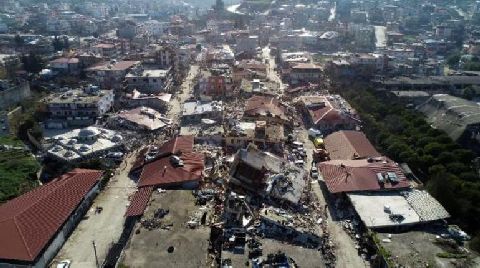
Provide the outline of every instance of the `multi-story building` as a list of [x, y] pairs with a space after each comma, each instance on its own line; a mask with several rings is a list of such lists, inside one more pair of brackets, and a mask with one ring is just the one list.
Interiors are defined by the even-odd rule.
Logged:
[[96, 119], [110, 110], [113, 104], [114, 98], [114, 94], [112, 90], [101, 90], [95, 86], [89, 86], [81, 89], [75, 89], [59, 94], [51, 96], [45, 100], [49, 114], [49, 118], [46, 123], [46, 128], [63, 128], [70, 127], [87, 126], [95, 123]]
[[120, 88], [125, 77], [129, 71], [140, 63], [139, 61], [121, 61], [111, 60], [113, 61], [100, 63], [86, 69], [87, 75], [94, 80], [103, 87], [110, 89], [116, 89]]
[[165, 46], [160, 46], [156, 48], [155, 55], [156, 63], [162, 68], [166, 68], [171, 67], [174, 65], [175, 59], [175, 51], [172, 46], [163, 45]]
[[29, 83], [25, 81], [21, 81], [13, 82], [5, 80], [0, 80], [0, 109], [4, 109], [17, 104], [31, 95], [30, 87]]
[[126, 75], [126, 82], [129, 89], [136, 89], [144, 93], [156, 93], [166, 91], [168, 91], [172, 82], [171, 72], [171, 68], [166, 69], [144, 70], [143, 69], [135, 70]]
[[101, 43], [94, 46], [93, 47], [94, 52], [99, 55], [106, 58], [116, 58], [118, 55], [118, 50], [115, 44], [111, 43]]

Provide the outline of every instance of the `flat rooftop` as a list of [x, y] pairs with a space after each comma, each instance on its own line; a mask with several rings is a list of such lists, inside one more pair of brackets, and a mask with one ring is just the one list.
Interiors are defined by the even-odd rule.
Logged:
[[[450, 217], [449, 213], [443, 208], [440, 203], [427, 192], [422, 190], [412, 189], [413, 190], [360, 194], [347, 194], [355, 209], [366, 226], [372, 228], [378, 228], [395, 226], [413, 224], [433, 221]], [[403, 219], [392, 219], [390, 215], [401, 215]]]
[[[414, 224], [420, 222], [420, 218], [419, 216], [403, 196], [397, 193], [382, 193], [378, 194], [348, 194], [349, 197], [358, 214], [367, 227], [372, 228], [378, 228], [402, 225]], [[403, 216], [403, 220], [394, 221], [389, 217], [392, 215], [399, 215]], [[390, 209], [391, 213], [388, 213], [384, 210], [387, 205]]]
[[55, 136], [51, 136], [45, 143], [48, 154], [64, 161], [75, 161], [96, 153], [111, 150], [122, 145], [122, 137], [117, 132], [106, 129], [94, 127], [88, 127], [83, 129], [74, 129]]
[[[169, 212], [161, 221], [163, 225], [172, 224], [171, 230], [166, 230], [161, 228], [150, 230], [150, 231], [137, 224], [132, 236], [124, 249], [124, 257], [118, 261], [128, 267], [207, 267], [207, 253], [209, 242], [210, 228], [206, 226], [200, 226], [195, 229], [191, 229], [185, 225], [194, 213], [200, 210], [200, 206], [195, 206], [195, 198], [192, 194], [192, 191], [180, 190], [174, 190], [163, 193], [154, 190], [150, 200], [150, 204], [147, 208], [141, 220], [151, 219], [155, 211], [160, 208], [169, 210]], [[174, 250], [171, 254], [167, 251], [170, 246], [174, 246]], [[137, 230], [141, 231], [136, 234]]]
[[147, 78], [145, 77], [159, 78], [163, 78], [167, 77], [170, 71], [170, 69], [152, 69], [148, 70], [143, 70], [143, 72], [139, 73], [133, 73], [133, 72], [126, 75], [126, 77], [142, 77]]
[[214, 111], [221, 111], [223, 106], [221, 101], [203, 102], [198, 102], [195, 101], [191, 102], [185, 102], [183, 106], [183, 111], [182, 115], [197, 115]]
[[99, 90], [91, 93], [87, 93], [80, 89], [73, 89], [66, 92], [55, 94], [48, 96], [45, 100], [46, 102], [51, 104], [62, 103], [92, 103], [92, 104], [97, 102], [106, 95], [113, 95], [113, 91], [109, 90]]

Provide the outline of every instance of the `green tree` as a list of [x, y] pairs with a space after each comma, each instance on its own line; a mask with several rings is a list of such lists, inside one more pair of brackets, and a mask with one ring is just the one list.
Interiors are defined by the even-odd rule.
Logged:
[[449, 66], [453, 68], [457, 66], [460, 60], [461, 56], [461, 52], [457, 50], [457, 51], [454, 52], [447, 57], [446, 61]]
[[468, 100], [472, 100], [474, 98], [476, 94], [475, 90], [472, 87], [468, 87], [464, 89], [462, 94], [463, 98], [464, 98]]
[[23, 55], [21, 58], [22, 63], [25, 70], [26, 71], [30, 73], [38, 73], [44, 68], [45, 64], [43, 58], [36, 54], [32, 52], [31, 53], [27, 55]]
[[54, 51], [62, 51], [64, 48], [64, 42], [62, 42], [58, 36], [55, 36], [53, 40], [52, 39], [52, 44]]
[[14, 40], [15, 48], [18, 48], [16, 49], [23, 47], [24, 43], [24, 42], [23, 38], [19, 35], [17, 35], [19, 34], [15, 35]]
[[429, 170], [431, 175], [429, 180], [427, 184], [427, 188], [430, 193], [449, 211], [453, 214], [459, 208], [457, 200], [452, 189], [454, 188], [451, 182], [451, 175], [446, 171], [445, 167], [441, 165], [433, 166]]

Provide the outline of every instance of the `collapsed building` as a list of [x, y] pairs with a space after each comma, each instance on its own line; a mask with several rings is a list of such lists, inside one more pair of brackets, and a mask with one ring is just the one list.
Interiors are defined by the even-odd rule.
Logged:
[[167, 118], [156, 110], [146, 107], [140, 107], [134, 109], [121, 111], [109, 120], [108, 124], [113, 127], [119, 128], [120, 127], [124, 127], [131, 130], [142, 131], [155, 131], [163, 129], [171, 124], [172, 120]]
[[296, 204], [300, 201], [301, 195], [306, 184], [305, 179], [305, 171], [268, 152], [264, 152], [258, 149], [254, 145], [250, 145], [245, 149], [240, 149], [237, 153], [233, 162], [229, 181], [233, 188], [237, 188], [243, 192], [247, 192], [270, 198], [284, 202], [284, 201]]

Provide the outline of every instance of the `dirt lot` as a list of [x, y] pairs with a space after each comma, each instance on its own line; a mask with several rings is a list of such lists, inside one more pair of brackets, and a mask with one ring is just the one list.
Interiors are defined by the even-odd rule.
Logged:
[[[162, 223], [169, 224], [173, 224], [171, 230], [155, 229], [150, 231], [142, 227], [138, 223], [135, 230], [140, 230], [140, 234], [135, 232], [125, 248], [125, 250], [120, 262], [130, 268], [139, 267], [201, 267], [206, 267], [206, 261], [210, 229], [203, 226], [192, 230], [184, 225], [189, 221], [192, 214], [200, 208], [194, 204], [195, 199], [190, 191], [178, 190], [174, 190], [163, 193], [154, 192], [151, 199], [151, 203], [147, 209], [142, 219], [150, 219], [158, 208], [168, 209], [169, 213], [162, 219]], [[170, 246], [174, 246], [174, 251], [170, 253], [167, 251]]]
[[[478, 257], [476, 258], [475, 263], [470, 263], [470, 266], [461, 259], [459, 260], [438, 258], [435, 254], [444, 252], [444, 250], [432, 242], [435, 240], [436, 234], [432, 232], [414, 231], [405, 233], [397, 234], [391, 234], [392, 243], [381, 243], [388, 251], [390, 251], [398, 263], [410, 267], [425, 267], [425, 263], [432, 267], [480, 267], [480, 261]], [[378, 233], [377, 237], [381, 240], [387, 238], [387, 234]]]
[[[298, 266], [307, 268], [312, 267], [318, 268], [325, 267], [323, 263], [321, 254], [318, 250], [305, 248], [298, 246], [287, 244], [276, 240], [270, 239], [261, 239], [258, 241], [262, 243], [263, 254], [262, 258], [266, 258], [268, 254], [276, 253], [280, 251], [284, 253], [289, 257], [293, 259]], [[244, 254], [235, 254], [231, 252], [227, 251], [222, 252], [222, 259], [231, 259], [233, 267], [248, 267], [244, 264], [249, 261], [248, 256], [248, 246], [246, 246]]]

